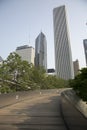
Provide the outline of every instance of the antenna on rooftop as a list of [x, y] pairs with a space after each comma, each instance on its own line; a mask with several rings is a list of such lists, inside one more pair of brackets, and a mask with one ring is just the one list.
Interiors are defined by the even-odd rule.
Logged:
[[29, 35], [29, 46], [30, 44], [30, 33]]
[[41, 31], [39, 32], [42, 32], [42, 28]]

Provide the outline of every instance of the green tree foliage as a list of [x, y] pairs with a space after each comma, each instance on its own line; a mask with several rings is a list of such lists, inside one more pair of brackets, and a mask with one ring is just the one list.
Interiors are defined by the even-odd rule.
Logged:
[[45, 82], [46, 72], [44, 68], [42, 67], [34, 67], [33, 65], [32, 69], [31, 80], [35, 83], [37, 88], [43, 88], [44, 89]]
[[87, 101], [87, 68], [82, 68], [84, 69], [81, 69], [79, 74], [75, 77], [75, 79], [69, 81], [70, 86], [71, 86], [82, 99]]
[[51, 89], [56, 88], [67, 87], [67, 81], [60, 79], [55, 76], [49, 75], [47, 75], [45, 69], [42, 67], [36, 67], [31, 64], [30, 64], [26, 61], [22, 61], [20, 56], [14, 52], [12, 54], [11, 52], [5, 61], [3, 61], [3, 62], [0, 66], [0, 91], [3, 92], [21, 91], [26, 90], [33, 89], [31, 90], [36, 89], [46, 89], [53, 88]]
[[[29, 74], [31, 70], [31, 65], [29, 65], [27, 61], [22, 61], [20, 56], [14, 52], [15, 53], [10, 53], [10, 54], [7, 59], [7, 61], [6, 59], [0, 67], [0, 76], [1, 82], [0, 82], [3, 89], [3, 84], [5, 85], [4, 87], [5, 89], [5, 86], [8, 86], [8, 80], [9, 82], [9, 88], [14, 91], [20, 90], [24, 90], [28, 89], [29, 83], [30, 83], [29, 80]], [[7, 80], [7, 84], [6, 82]]]
[[68, 82], [65, 80], [64, 80], [52, 75], [50, 75], [46, 78], [47, 82], [48, 86], [47, 84], [48, 88], [53, 88], [51, 89], [56, 88], [61, 88], [68, 87]]

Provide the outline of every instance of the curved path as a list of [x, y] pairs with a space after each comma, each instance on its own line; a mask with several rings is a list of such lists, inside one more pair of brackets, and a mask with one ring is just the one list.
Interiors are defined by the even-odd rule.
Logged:
[[[72, 126], [72, 124], [70, 124], [70, 119], [69, 114], [67, 117], [66, 113], [63, 112], [68, 110], [67, 108], [68, 106], [69, 105], [71, 106], [70, 104], [66, 103], [67, 102], [63, 99], [61, 97], [59, 92], [56, 90], [50, 90], [46, 91], [46, 90], [41, 92], [37, 92], [37, 94], [32, 93], [31, 96], [27, 97], [26, 99], [11, 105], [7, 106], [4, 107], [0, 109], [0, 130], [72, 130], [70, 129], [74, 130], [76, 129], [71, 129], [76, 127]], [[78, 112], [73, 110], [72, 108], [72, 106], [70, 112], [71, 111], [76, 113], [74, 114], [78, 113]], [[87, 128], [87, 125], [84, 125], [86, 126], [82, 128]], [[79, 129], [77, 128], [77, 130], [81, 130]], [[87, 129], [83, 129], [83, 130], [87, 130]], [[77, 116], [79, 114], [75, 115]], [[67, 123], [68, 120], [69, 123]], [[62, 99], [62, 103], [61, 100], [61, 99]], [[71, 118], [73, 119], [72, 116]]]

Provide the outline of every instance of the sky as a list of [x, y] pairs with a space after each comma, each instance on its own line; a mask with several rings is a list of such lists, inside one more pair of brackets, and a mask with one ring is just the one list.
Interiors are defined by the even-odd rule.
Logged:
[[47, 64], [48, 68], [55, 68], [55, 64], [54, 45], [54, 38], [53, 19], [53, 8], [58, 7], [62, 5], [65, 5], [67, 10], [68, 30], [69, 28], [70, 41], [72, 53], [72, 58], [74, 62], [77, 58], [79, 61], [80, 68], [82, 68], [86, 66], [84, 51], [83, 43], [83, 39], [87, 39], [87, 24], [86, 26], [87, 20], [87, 0], [0, 0], [0, 56], [5, 60], [11, 52], [14, 52], [18, 46], [27, 45], [31, 46], [35, 48], [35, 40], [41, 31], [45, 34], [47, 41]]

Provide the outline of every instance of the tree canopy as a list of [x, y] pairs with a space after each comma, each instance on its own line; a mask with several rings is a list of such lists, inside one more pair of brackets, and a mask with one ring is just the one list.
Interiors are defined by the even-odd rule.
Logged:
[[45, 89], [56, 88], [65, 87], [67, 86], [67, 82], [64, 80], [58, 78], [58, 77], [50, 75], [47, 75], [47, 74], [44, 68], [42, 67], [36, 67], [32, 64], [30, 64], [26, 61], [23, 61], [19, 55], [14, 52], [12, 53], [10, 53], [6, 60], [4, 60], [2, 64], [0, 66], [0, 90], [1, 92], [5, 92], [5, 91], [7, 92], [20, 91], [32, 89], [32, 90], [35, 89]]
[[75, 77], [75, 79], [69, 81], [70, 86], [71, 86], [82, 99], [87, 101], [87, 68], [82, 68], [84, 69], [81, 69], [79, 74]]

